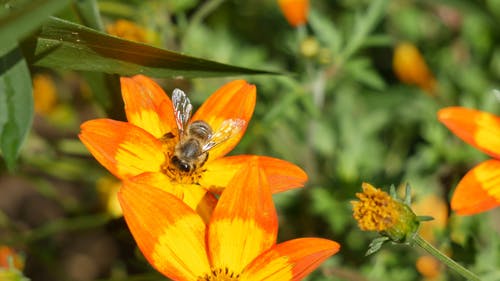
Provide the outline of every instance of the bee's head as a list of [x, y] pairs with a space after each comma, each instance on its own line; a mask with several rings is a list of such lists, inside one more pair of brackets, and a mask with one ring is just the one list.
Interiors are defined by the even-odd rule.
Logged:
[[185, 172], [189, 172], [192, 170], [192, 166], [188, 163], [184, 161], [183, 161], [176, 156], [173, 156], [171, 160], [172, 164], [180, 170], [180, 171]]

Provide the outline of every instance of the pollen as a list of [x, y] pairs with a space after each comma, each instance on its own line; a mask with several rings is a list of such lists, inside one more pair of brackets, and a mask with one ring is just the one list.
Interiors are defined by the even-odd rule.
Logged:
[[367, 231], [375, 231], [380, 232], [385, 231], [393, 226], [398, 221], [399, 211], [398, 203], [387, 193], [379, 189], [375, 188], [371, 185], [367, 183], [362, 184], [363, 192], [355, 194], [359, 199], [359, 201], [352, 201], [353, 209], [353, 216], [358, 222], [360, 229]]
[[235, 273], [231, 271], [226, 267], [224, 268], [213, 269], [211, 272], [197, 278], [197, 281], [235, 281], [239, 280], [240, 276], [240, 274]]
[[183, 184], [199, 184], [199, 180], [201, 179], [203, 172], [207, 170], [200, 167], [188, 172], [182, 171], [178, 169], [174, 164], [173, 166], [171, 159], [172, 155], [166, 152], [166, 161], [162, 164], [160, 168], [161, 172], [171, 179], [171, 181], [176, 183]]

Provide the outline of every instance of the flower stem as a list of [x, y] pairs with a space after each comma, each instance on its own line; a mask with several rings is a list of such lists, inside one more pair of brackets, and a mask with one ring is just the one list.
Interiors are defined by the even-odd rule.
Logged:
[[390, 1], [384, 0], [378, 0], [376, 1], [372, 1], [366, 13], [361, 17], [359, 17], [353, 30], [349, 37], [350, 38], [345, 47], [339, 55], [340, 64], [342, 65], [345, 62], [361, 47], [370, 33], [376, 26], [382, 18], [383, 14], [387, 11], [386, 8], [389, 2]]
[[468, 280], [473, 281], [481, 281], [479, 277], [450, 258], [441, 252], [417, 234], [416, 234], [413, 240], [416, 244], [438, 259], [445, 264], [450, 268]]
[[187, 27], [181, 40], [181, 50], [184, 50], [186, 44], [187, 36], [192, 30], [195, 27], [201, 23], [208, 15], [219, 7], [225, 0], [208, 0], [210, 1], [205, 1], [203, 5], [198, 9], [195, 12], [191, 18], [191, 19]]

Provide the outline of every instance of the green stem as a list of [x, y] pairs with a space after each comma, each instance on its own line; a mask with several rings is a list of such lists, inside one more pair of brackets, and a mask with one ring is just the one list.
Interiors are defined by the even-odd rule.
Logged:
[[340, 65], [341, 65], [346, 61], [362, 46], [370, 32], [374, 29], [385, 12], [388, 2], [387, 0], [379, 0], [377, 1], [373, 1], [367, 11], [362, 17], [358, 18], [359, 20], [356, 25], [350, 38], [345, 47], [339, 55]]
[[69, 218], [64, 218], [53, 221], [33, 230], [20, 237], [16, 240], [17, 242], [28, 243], [40, 240], [54, 235], [63, 232], [75, 231], [85, 229], [93, 228], [101, 226], [108, 222], [113, 218], [107, 214], [96, 214], [94, 215], [88, 215], [79, 217]]
[[417, 234], [412, 240], [419, 246], [448, 266], [450, 268], [468, 280], [475, 281], [481, 281], [479, 277], [456, 262], [441, 252]]
[[199, 25], [208, 15], [219, 7], [225, 0], [209, 0], [204, 3], [193, 15], [191, 19], [183, 36], [181, 45], [182, 49], [183, 50], [185, 46], [185, 42], [184, 42], [187, 38], [187, 36], [195, 26]]

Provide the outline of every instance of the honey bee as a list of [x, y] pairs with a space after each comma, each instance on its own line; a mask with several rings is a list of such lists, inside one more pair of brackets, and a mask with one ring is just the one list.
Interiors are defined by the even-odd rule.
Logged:
[[174, 153], [170, 160], [173, 165], [179, 170], [183, 172], [190, 172], [204, 165], [208, 158], [209, 154], [209, 150], [233, 137], [237, 134], [244, 128], [246, 121], [242, 119], [230, 119], [224, 120], [220, 126], [214, 131], [209, 124], [202, 120], [197, 120], [190, 123], [192, 110], [192, 106], [189, 99], [183, 91], [175, 88], [172, 95], [173, 106], [175, 118], [179, 133], [179, 141], [175, 147]]

